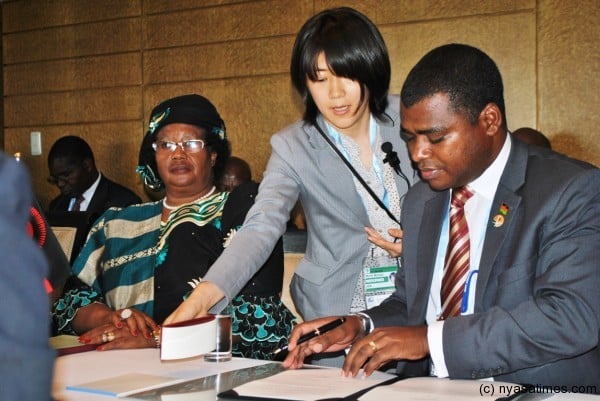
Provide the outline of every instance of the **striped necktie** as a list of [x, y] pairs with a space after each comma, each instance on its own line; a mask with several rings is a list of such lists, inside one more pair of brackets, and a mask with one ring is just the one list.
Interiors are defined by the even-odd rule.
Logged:
[[461, 304], [464, 290], [465, 282], [470, 266], [470, 250], [469, 231], [466, 219], [464, 213], [464, 204], [474, 194], [466, 187], [460, 187], [453, 190], [452, 199], [450, 209], [450, 232], [443, 273], [441, 292], [442, 311], [440, 319], [459, 315], [461, 311]]
[[84, 197], [83, 195], [79, 195], [76, 199], [73, 205], [72, 210], [73, 211], [80, 211], [81, 204], [85, 198]]

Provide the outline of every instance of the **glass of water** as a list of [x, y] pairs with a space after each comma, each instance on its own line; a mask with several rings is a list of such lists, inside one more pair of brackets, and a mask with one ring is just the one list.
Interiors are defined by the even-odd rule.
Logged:
[[232, 324], [231, 307], [229, 304], [220, 314], [216, 315], [216, 342], [214, 350], [205, 354], [204, 359], [205, 361], [216, 362], [229, 361], [232, 357]]

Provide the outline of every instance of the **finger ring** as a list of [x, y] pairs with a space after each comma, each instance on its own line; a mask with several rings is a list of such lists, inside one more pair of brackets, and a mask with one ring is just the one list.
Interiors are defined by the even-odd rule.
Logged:
[[378, 347], [376, 343], [373, 341], [371, 341], [370, 340], [369, 345], [373, 351], [373, 352], [377, 352], [378, 351]]
[[114, 332], [108, 332], [106, 336], [107, 336], [107, 341], [110, 342], [114, 340], [115, 340], [115, 336]]
[[105, 332], [103, 333], [102, 334], [102, 342], [104, 343], [108, 342], [108, 336], [106, 332]]
[[132, 316], [132, 311], [130, 308], [126, 308], [121, 311], [120, 316], [122, 320], [125, 320]]

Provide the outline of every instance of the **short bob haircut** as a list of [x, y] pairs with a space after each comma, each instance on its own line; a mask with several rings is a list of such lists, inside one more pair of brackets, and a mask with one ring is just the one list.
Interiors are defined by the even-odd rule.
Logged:
[[305, 105], [304, 120], [315, 125], [319, 111], [307, 87], [307, 79], [317, 80], [317, 60], [320, 53], [324, 53], [329, 67], [333, 74], [359, 82], [361, 86], [361, 101], [365, 101], [365, 91], [368, 89], [370, 112], [379, 119], [383, 119], [388, 102], [387, 97], [390, 82], [391, 70], [388, 52], [384, 41], [378, 29], [366, 16], [351, 8], [343, 7], [325, 10], [313, 16], [303, 25], [296, 38], [292, 53], [290, 71], [292, 83], [302, 98]]
[[410, 71], [403, 85], [401, 92], [401, 100], [403, 105], [408, 108], [424, 99], [439, 93], [446, 93], [455, 112], [463, 112], [471, 124], [476, 124], [481, 112], [487, 104], [492, 103], [497, 105], [503, 116], [503, 127], [507, 128], [502, 78], [498, 68], [493, 60], [485, 53], [479, 49], [465, 44], [448, 44], [436, 48], [427, 53]]

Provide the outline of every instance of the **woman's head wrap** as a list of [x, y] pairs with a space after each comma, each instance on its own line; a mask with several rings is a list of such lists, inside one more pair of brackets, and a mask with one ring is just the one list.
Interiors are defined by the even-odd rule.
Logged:
[[148, 128], [140, 149], [138, 165], [136, 170], [141, 176], [145, 185], [150, 189], [158, 192], [164, 188], [164, 184], [159, 176], [156, 164], [155, 155], [152, 145], [156, 140], [157, 134], [164, 126], [174, 123], [180, 123], [194, 125], [206, 130], [207, 142], [214, 143], [212, 135], [217, 142], [226, 142], [226, 132], [225, 125], [214, 105], [205, 97], [195, 94], [190, 94], [172, 98], [162, 102], [153, 109], [151, 113]]

